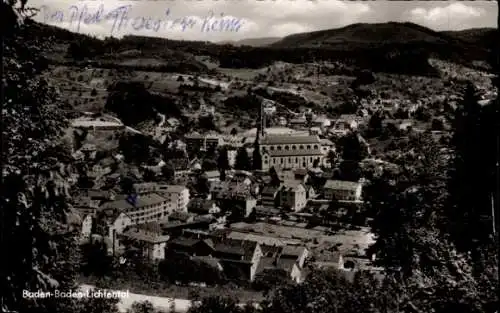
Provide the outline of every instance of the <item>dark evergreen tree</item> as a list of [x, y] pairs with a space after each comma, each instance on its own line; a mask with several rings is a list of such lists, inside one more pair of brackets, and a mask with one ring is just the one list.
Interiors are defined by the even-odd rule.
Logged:
[[281, 182], [276, 170], [274, 167], [271, 167], [269, 170], [269, 174], [271, 178], [271, 185], [276, 186], [280, 186]]
[[235, 162], [235, 167], [236, 169], [245, 170], [249, 170], [251, 169], [251, 165], [249, 156], [246, 147], [242, 147], [238, 149]]
[[252, 169], [255, 170], [261, 170], [262, 168], [262, 158], [258, 144], [255, 144], [254, 147], [252, 159]]
[[450, 204], [447, 211], [447, 218], [449, 222], [449, 232], [458, 248], [463, 251], [472, 251], [482, 243], [487, 243], [492, 233], [492, 199], [494, 192], [495, 180], [494, 175], [495, 171], [496, 137], [494, 108], [490, 105], [483, 108], [478, 104], [478, 98], [474, 87], [470, 82], [466, 88], [462, 102], [455, 112], [455, 118], [453, 122], [454, 133], [452, 139], [452, 144], [455, 154], [450, 174], [449, 188], [450, 192]]
[[223, 181], [225, 180], [226, 170], [230, 169], [229, 163], [228, 152], [227, 147], [224, 146], [219, 149], [219, 154], [217, 160], [217, 167], [220, 173], [220, 180]]

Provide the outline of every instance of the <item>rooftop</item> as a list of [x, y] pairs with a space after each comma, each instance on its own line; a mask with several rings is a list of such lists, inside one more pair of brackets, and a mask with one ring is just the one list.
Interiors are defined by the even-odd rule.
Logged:
[[282, 150], [266, 151], [265, 153], [269, 154], [272, 157], [276, 157], [284, 156], [282, 157], [293, 156], [317, 156], [322, 155], [322, 152], [318, 149], [314, 150], [309, 150], [303, 149], [305, 150]]
[[215, 251], [220, 254], [228, 254], [235, 255], [243, 257], [243, 260], [248, 261], [251, 259], [256, 248], [257, 244], [256, 242], [245, 241], [241, 240], [234, 240], [231, 239], [215, 244]]
[[227, 237], [231, 239], [246, 241], [258, 243], [262, 245], [271, 246], [285, 246], [286, 244], [283, 240], [280, 239], [280, 238], [250, 233], [235, 231], [230, 232]]
[[280, 187], [281, 186], [274, 186], [266, 185], [262, 190], [261, 195], [264, 196], [273, 196], [279, 191]]
[[350, 190], [354, 191], [361, 186], [361, 183], [357, 182], [346, 181], [336, 180], [329, 180], [325, 183], [324, 188], [330, 189], [341, 190]]
[[263, 138], [262, 138], [260, 143], [263, 145], [287, 144], [315, 144], [315, 143], [319, 144], [320, 140], [318, 136], [304, 135], [298, 135], [294, 136], [286, 135], [267, 135]]
[[130, 239], [154, 244], [157, 243], [161, 243], [166, 242], [168, 241], [170, 237], [166, 235], [162, 235], [157, 233], [144, 231], [137, 228], [131, 228], [123, 233], [122, 236], [128, 237]]
[[169, 193], [179, 193], [183, 192], [186, 188], [185, 186], [181, 185], [158, 185], [159, 191]]
[[166, 201], [166, 199], [155, 193], [150, 194], [137, 196], [134, 204], [133, 204], [125, 199], [122, 199], [114, 201], [107, 202], [102, 205], [100, 209], [108, 209], [112, 208], [121, 209], [133, 209], [147, 206], [152, 205], [159, 204]]
[[96, 127], [123, 127], [124, 125], [120, 123], [116, 122], [97, 120], [74, 120], [71, 125], [72, 127], [76, 128], [81, 127], [85, 128]]

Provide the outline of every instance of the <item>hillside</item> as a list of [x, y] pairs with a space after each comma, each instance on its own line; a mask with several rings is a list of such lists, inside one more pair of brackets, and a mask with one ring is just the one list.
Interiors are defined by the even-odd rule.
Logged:
[[162, 72], [207, 72], [207, 68], [202, 62], [198, 62], [192, 54], [180, 51], [169, 46], [167, 41], [163, 39], [156, 41], [152, 38], [127, 36], [122, 39], [108, 38], [103, 40], [82, 34], [76, 33], [57, 27], [39, 23], [29, 20], [25, 30], [31, 41], [51, 42], [51, 45], [42, 46], [42, 52], [50, 63], [69, 65], [91, 65], [95, 67], [112, 69], [143, 70]]
[[64, 65], [91, 65], [102, 68], [165, 72], [198, 73], [211, 72], [207, 65], [196, 58], [200, 56], [207, 57], [223, 68], [247, 68], [256, 69], [266, 67], [278, 61], [298, 64], [303, 62], [324, 61], [338, 61], [351, 67], [379, 72], [426, 76], [435, 76], [439, 74], [428, 62], [429, 57], [453, 62], [472, 67], [490, 58], [492, 54], [491, 33], [486, 31], [482, 39], [474, 40], [470, 38], [476, 30], [457, 32], [437, 32], [412, 23], [400, 23], [390, 22], [378, 24], [354, 24], [341, 28], [291, 35], [266, 46], [259, 46], [277, 39], [272, 37], [264, 38], [248, 39], [232, 43], [215, 43], [199, 41], [183, 41], [141, 36], [126, 36], [121, 39], [109, 38], [102, 40], [74, 33], [55, 27], [33, 23], [34, 33], [37, 38], [52, 38], [56, 44], [44, 49], [49, 59]]
[[260, 38], [249, 38], [236, 41], [226, 41], [218, 43], [220, 44], [229, 44], [235, 46], [243, 46], [262, 47], [267, 46], [275, 43], [282, 39], [281, 37], [264, 37]]
[[411, 23], [387, 22], [389, 23], [378, 23], [374, 24], [360, 23], [349, 25], [342, 28], [295, 34], [287, 36], [272, 45], [274, 47], [313, 47], [336, 48], [342, 45], [343, 49], [347, 49], [351, 47], [363, 47], [367, 45], [373, 45], [409, 43], [413, 43], [458, 44], [466, 44], [457, 36], [450, 36], [446, 33], [440, 33], [419, 25]]
[[498, 39], [499, 37], [498, 30], [493, 28], [476, 28], [474, 29], [469, 29], [457, 31], [452, 31], [442, 32], [444, 34], [470, 44], [472, 44], [481, 47], [485, 47], [490, 50], [493, 57], [498, 54], [493, 51], [499, 51], [497, 50], [500, 44]]

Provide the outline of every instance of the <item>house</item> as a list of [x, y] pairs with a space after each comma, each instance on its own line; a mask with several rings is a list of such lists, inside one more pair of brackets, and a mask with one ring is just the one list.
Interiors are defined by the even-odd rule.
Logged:
[[328, 156], [330, 152], [331, 151], [336, 152], [335, 145], [331, 140], [327, 139], [321, 139], [321, 152], [322, 152], [324, 156], [322, 165], [326, 167], [331, 167], [331, 165], [329, 163]]
[[298, 181], [304, 183], [306, 183], [309, 177], [308, 170], [304, 168], [298, 168], [296, 169], [280, 171], [278, 175], [281, 181], [297, 180]]
[[330, 260], [320, 261], [313, 262], [317, 267], [321, 269], [323, 268], [327, 268], [342, 269], [344, 266], [344, 261], [343, 257], [341, 253], [335, 253], [328, 259]]
[[282, 186], [280, 193], [280, 207], [287, 208], [291, 210], [296, 212], [301, 210], [306, 207], [307, 201], [307, 193], [305, 188], [303, 184], [297, 181], [285, 181]]
[[194, 221], [194, 219], [195, 215], [185, 212], [174, 212], [168, 216], [168, 220], [171, 221], [178, 221], [182, 223], [189, 223]]
[[98, 213], [96, 219], [96, 232], [104, 236], [110, 242], [110, 246], [108, 246], [108, 253], [115, 254], [119, 250], [120, 246], [120, 239], [118, 235], [122, 233], [129, 226], [134, 225], [133, 219], [124, 212], [115, 209], [111, 210], [103, 210]]
[[212, 171], [206, 171], [204, 174], [209, 182], [215, 182], [220, 181], [220, 172], [216, 170]]
[[211, 256], [214, 252], [214, 245], [211, 239], [200, 239], [181, 237], [171, 240], [167, 245], [169, 253], [178, 254], [184, 254], [190, 256]]
[[149, 222], [158, 221], [170, 215], [173, 211], [168, 204], [169, 202], [163, 197], [155, 193], [150, 194], [134, 196], [122, 196], [121, 199], [105, 203], [101, 206], [100, 210], [106, 211], [111, 210], [117, 210], [121, 212], [125, 212], [132, 220], [132, 224], [137, 224]]
[[114, 200], [116, 196], [116, 193], [111, 190], [107, 190], [89, 189], [82, 189], [80, 190], [82, 194], [82, 195], [90, 198], [91, 200], [96, 201], [107, 201]]
[[80, 148], [80, 150], [84, 155], [87, 158], [91, 159], [95, 159], [97, 153], [97, 149], [95, 145], [93, 144], [87, 144], [89, 143], [85, 144]]
[[320, 117], [316, 117], [312, 122], [312, 125], [316, 127], [321, 127], [319, 128], [323, 129], [327, 128], [331, 126], [331, 120], [325, 117], [321, 116], [318, 116]]
[[85, 216], [87, 214], [94, 216], [97, 212], [101, 202], [100, 200], [92, 199], [91, 197], [85, 196], [80, 196], [75, 199], [73, 204], [72, 207], [76, 209], [80, 214], [81, 216]]
[[288, 246], [284, 246], [281, 252], [280, 257], [282, 259], [290, 259], [295, 260], [301, 269], [304, 265], [306, 260], [309, 256], [310, 252], [309, 251], [306, 247], [300, 246], [292, 246], [286, 245]]
[[158, 223], [153, 222], [151, 223], [147, 223], [130, 227], [120, 234], [122, 245], [129, 249], [138, 249], [142, 256], [154, 261], [155, 260], [161, 260], [165, 259], [165, 251], [167, 242], [169, 239], [169, 235], [163, 235], [161, 227]]
[[145, 194], [156, 192], [158, 189], [158, 184], [156, 183], [134, 183], [133, 186], [134, 191], [138, 194], [140, 195]]
[[303, 272], [305, 262], [309, 254], [307, 248], [299, 246], [285, 246], [283, 247], [275, 247], [263, 248], [263, 252], [265, 250], [265, 257], [262, 258], [258, 269], [258, 275], [264, 275], [273, 271], [276, 272], [281, 273], [296, 283], [301, 283], [304, 277]]
[[252, 178], [252, 173], [251, 173], [247, 171], [237, 170], [232, 173], [232, 176], [230, 180], [231, 182], [240, 184], [251, 185], [254, 181]]
[[222, 136], [218, 134], [200, 134], [196, 132], [185, 136], [186, 148], [188, 152], [193, 151], [197, 151], [202, 150], [206, 151], [210, 149], [216, 149], [220, 146], [224, 144]]
[[112, 169], [108, 166], [103, 166], [100, 164], [96, 164], [91, 167], [91, 169], [87, 172], [88, 177], [93, 178], [95, 178], [94, 179], [105, 175], [111, 173]]
[[360, 201], [362, 192], [362, 184], [358, 182], [343, 181], [337, 180], [328, 180], [324, 186], [324, 190], [325, 198], [329, 200], [334, 200], [334, 199], [338, 200], [347, 201]]
[[[212, 199], [218, 201], [223, 209], [230, 209], [234, 212], [244, 217], [248, 217], [250, 215], [257, 204], [256, 193], [252, 186], [244, 184], [229, 182], [219, 182], [221, 183], [216, 183], [210, 187], [210, 191]], [[236, 208], [242, 211], [240, 212], [235, 212]]]
[[274, 207], [266, 206], [258, 206], [255, 208], [255, 212], [257, 216], [257, 217], [272, 218], [279, 219], [281, 211], [278, 209]]
[[224, 240], [224, 241], [216, 244], [214, 248], [214, 255], [219, 261], [224, 271], [225, 276], [231, 279], [249, 281], [253, 281], [262, 255], [262, 251], [260, 245], [254, 242], [248, 242], [237, 240]]
[[190, 198], [190, 194], [189, 190], [186, 186], [180, 185], [167, 185], [159, 184], [158, 187], [158, 193], [168, 201], [167, 205], [168, 209], [173, 211], [180, 212], [187, 212], [187, 208]]
[[279, 198], [281, 186], [277, 186], [267, 185], [262, 189], [261, 196], [261, 200], [260, 202], [262, 206], [273, 207], [278, 207], [280, 202], [280, 198]]
[[82, 220], [80, 237], [82, 241], [90, 238], [91, 234], [92, 234], [93, 222], [93, 215], [89, 214], [84, 214]]
[[216, 214], [220, 213], [221, 209], [220, 208], [214, 200], [206, 200], [199, 198], [193, 198], [195, 199], [191, 199], [188, 205], [188, 212], [190, 213], [201, 214]]
[[313, 199], [317, 197], [317, 195], [313, 187], [314, 186], [309, 185], [305, 185], [306, 192], [306, 196], [307, 200]]

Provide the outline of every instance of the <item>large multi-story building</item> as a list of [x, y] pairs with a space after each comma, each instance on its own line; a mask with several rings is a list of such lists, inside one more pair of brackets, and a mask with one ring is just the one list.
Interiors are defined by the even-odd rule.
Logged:
[[190, 200], [190, 193], [188, 188], [182, 185], [159, 185], [158, 191], [163, 197], [167, 199], [168, 205], [172, 206], [173, 211], [180, 212], [187, 212], [188, 204]]
[[163, 219], [174, 211], [169, 205], [169, 201], [165, 198], [155, 193], [151, 193], [149, 194], [139, 195], [135, 197], [129, 197], [105, 203], [101, 206], [100, 211], [115, 210], [126, 213], [131, 219], [133, 224], [139, 224], [158, 221]]
[[190, 194], [188, 188], [182, 185], [171, 185], [152, 183], [138, 183], [133, 185], [135, 192], [139, 195], [147, 195], [152, 193], [156, 193], [166, 199], [167, 203], [167, 210], [170, 212], [187, 212], [187, 208], [190, 198]]
[[265, 135], [260, 141], [259, 145], [262, 158], [262, 170], [269, 170], [272, 166], [277, 170], [286, 169], [307, 168], [313, 166], [316, 161], [321, 164], [324, 155], [321, 149], [321, 142], [318, 136], [304, 135]]

